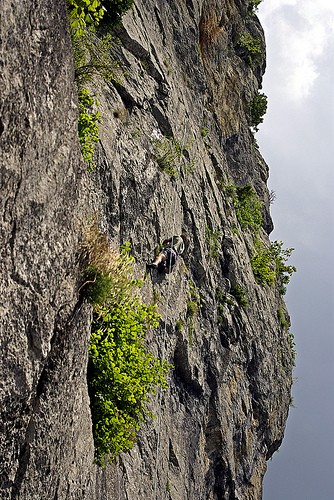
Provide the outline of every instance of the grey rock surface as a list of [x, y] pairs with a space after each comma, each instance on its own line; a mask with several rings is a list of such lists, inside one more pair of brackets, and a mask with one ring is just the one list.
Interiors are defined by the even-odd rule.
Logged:
[[[13, 4], [3, 0], [1, 8], [1, 198], [1, 427], [1, 498], [40, 499], [88, 499], [259, 500], [262, 495], [262, 483], [267, 461], [282, 442], [289, 405], [293, 363], [288, 335], [278, 319], [277, 309], [287, 311], [276, 287], [262, 287], [255, 282], [250, 263], [251, 236], [240, 228], [226, 185], [251, 183], [264, 203], [262, 240], [268, 245], [272, 224], [269, 212], [268, 169], [255, 144], [249, 125], [249, 103], [261, 85], [265, 56], [253, 68], [238, 54], [237, 41], [245, 30], [260, 38], [265, 52], [263, 32], [257, 18], [248, 14], [246, 3], [240, 0], [136, 1], [116, 34], [115, 53], [119, 59], [122, 75], [119, 81], [93, 85], [101, 106], [100, 142], [96, 152], [96, 169], [88, 178], [81, 161], [76, 129], [76, 101], [72, 59], [64, 4], [51, 5], [46, 2]], [[83, 221], [91, 212], [96, 212], [114, 247], [129, 240], [137, 261], [136, 272], [141, 278], [158, 242], [174, 234], [184, 234], [187, 247], [174, 272], [162, 279], [154, 270], [141, 291], [146, 301], [159, 301], [161, 328], [151, 333], [147, 343], [156, 355], [172, 363], [168, 389], [152, 398], [151, 409], [158, 416], [144, 423], [132, 452], [122, 455], [114, 465], [100, 471], [93, 463], [94, 452], [86, 377], [87, 351], [91, 317], [90, 307], [80, 296], [80, 243]], [[156, 141], [171, 136], [183, 145], [183, 155], [173, 166], [173, 177], [158, 166]], [[250, 305], [242, 307], [231, 293], [238, 284], [245, 290]], [[198, 311], [189, 316], [189, 303], [196, 295]], [[208, 229], [216, 235], [217, 252], [212, 251]], [[176, 328], [181, 319], [184, 328]]]
[[88, 472], [92, 467], [93, 449], [86, 379], [87, 349], [91, 311], [79, 300], [80, 270], [79, 242], [86, 203], [83, 186], [85, 168], [82, 164], [77, 136], [77, 111], [70, 38], [68, 34], [65, 4], [44, 2], [13, 2], [1, 1], [0, 99], [1, 121], [0, 149], [1, 153], [0, 175], [1, 189], [0, 239], [1, 243], [0, 276], [1, 366], [0, 396], [1, 476], [0, 497], [4, 499], [81, 498], [90, 480]]

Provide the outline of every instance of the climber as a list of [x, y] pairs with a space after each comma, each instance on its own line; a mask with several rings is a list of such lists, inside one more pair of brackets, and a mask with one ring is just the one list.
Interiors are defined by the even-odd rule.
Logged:
[[159, 273], [170, 273], [175, 266], [177, 259], [178, 255], [181, 255], [184, 251], [185, 247], [183, 239], [181, 236], [175, 236], [164, 240], [162, 244], [163, 248], [152, 263], [147, 264], [147, 268], [157, 269]]

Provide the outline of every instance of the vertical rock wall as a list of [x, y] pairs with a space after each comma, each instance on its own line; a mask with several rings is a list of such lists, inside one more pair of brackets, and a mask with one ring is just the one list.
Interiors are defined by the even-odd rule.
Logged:
[[[1, 140], [1, 347], [2, 359], [1, 396], [1, 498], [40, 499], [210, 499], [260, 499], [265, 463], [282, 441], [290, 400], [292, 358], [288, 335], [277, 316], [278, 309], [286, 311], [277, 288], [257, 285], [250, 264], [252, 236], [240, 228], [226, 185], [252, 183], [264, 203], [262, 240], [266, 245], [272, 227], [267, 186], [268, 169], [255, 144], [249, 125], [249, 103], [259, 88], [265, 65], [264, 55], [252, 68], [238, 53], [237, 40], [245, 30], [259, 38], [265, 51], [261, 26], [242, 0], [136, 0], [133, 8], [124, 18], [124, 26], [118, 30], [114, 51], [120, 62], [121, 74], [117, 81], [93, 86], [101, 105], [100, 141], [96, 156], [97, 170], [86, 181], [76, 134], [75, 86], [64, 3], [22, 2], [18, 5], [2, 0], [0, 41]], [[93, 463], [93, 446], [86, 378], [87, 348], [90, 320], [90, 307], [79, 299], [81, 222], [93, 209], [99, 213], [102, 225], [115, 246], [130, 240], [137, 262], [136, 271], [141, 278], [158, 242], [172, 234], [184, 233], [187, 247], [174, 272], [164, 279], [153, 272], [142, 289], [145, 300], [158, 302], [162, 317], [160, 330], [151, 332], [148, 345], [159, 356], [173, 363], [168, 389], [151, 400], [152, 411], [158, 416], [143, 425], [135, 449], [101, 472]], [[155, 140], [171, 137], [183, 144], [183, 155], [174, 167], [174, 176], [158, 167]], [[245, 291], [249, 304], [242, 307], [231, 292], [239, 285]], [[190, 302], [197, 304], [190, 314]]]
[[[264, 229], [260, 237], [266, 246], [273, 226], [269, 213], [269, 199], [267, 185], [268, 169], [258, 150], [250, 127], [249, 104], [260, 88], [265, 62], [264, 36], [257, 17], [249, 14], [246, 2], [232, 1], [145, 2], [138, 0], [119, 30], [117, 48], [123, 74], [120, 83], [106, 85], [100, 92], [103, 119], [95, 184], [100, 185], [104, 224], [115, 244], [130, 241], [137, 261], [138, 277], [143, 275], [146, 262], [152, 257], [156, 244], [173, 233], [186, 235], [187, 249], [176, 271], [164, 279], [154, 273], [143, 290], [147, 300], [158, 301], [162, 317], [161, 330], [152, 334], [150, 344], [157, 354], [173, 364], [168, 390], [151, 405], [158, 418], [149, 421], [141, 431], [137, 446], [119, 461], [117, 494], [122, 498], [201, 499], [261, 499], [265, 462], [280, 445], [290, 402], [292, 359], [288, 336], [277, 316], [278, 309], [286, 310], [276, 287], [261, 287], [255, 281], [250, 263], [253, 241], [250, 232], [240, 229], [231, 198], [227, 194], [227, 184], [252, 184], [263, 202]], [[175, 176], [159, 168], [155, 143], [156, 138], [172, 137], [184, 145], [184, 157]], [[237, 42], [245, 31], [261, 41], [263, 56], [251, 66], [240, 54]], [[249, 302], [247, 307], [241, 306], [230, 291], [239, 286], [244, 290]], [[200, 298], [196, 314], [191, 316], [188, 305], [198, 293]], [[213, 254], [208, 229], [217, 236], [218, 252]]]
[[0, 172], [0, 234], [1, 244], [0, 273], [0, 337], [1, 367], [0, 396], [1, 479], [0, 494], [1, 499], [82, 498], [87, 482], [87, 466], [91, 467], [93, 452], [86, 382], [87, 344], [89, 332], [90, 310], [81, 305], [78, 298], [79, 276], [79, 238], [81, 234], [81, 220], [85, 215], [85, 194], [82, 179], [85, 169], [81, 162], [77, 134], [77, 111], [70, 38], [68, 33], [65, 3], [40, 1], [11, 2], [3, 0], [0, 7], [0, 68], [0, 153], [1, 157]]

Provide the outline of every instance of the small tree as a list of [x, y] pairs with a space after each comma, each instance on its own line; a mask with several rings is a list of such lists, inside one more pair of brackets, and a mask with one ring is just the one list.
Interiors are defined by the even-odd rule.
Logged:
[[258, 93], [253, 99], [250, 104], [250, 110], [251, 126], [254, 127], [255, 131], [258, 131], [258, 125], [263, 122], [263, 119], [265, 114], [267, 110], [267, 104], [268, 100], [266, 95], [262, 93]]
[[241, 35], [237, 43], [237, 47], [238, 51], [240, 57], [244, 60], [253, 68], [257, 64], [261, 62], [263, 56], [262, 43], [260, 38], [254, 38], [249, 32], [245, 32], [241, 34]]

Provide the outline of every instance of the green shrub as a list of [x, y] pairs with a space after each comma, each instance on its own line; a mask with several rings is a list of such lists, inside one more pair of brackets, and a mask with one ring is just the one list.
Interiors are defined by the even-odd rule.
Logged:
[[151, 415], [147, 408], [149, 394], [154, 394], [157, 384], [166, 387], [166, 375], [169, 365], [165, 361], [161, 362], [148, 352], [145, 342], [145, 336], [149, 329], [158, 327], [159, 317], [155, 305], [145, 305], [138, 296], [136, 291], [143, 282], [132, 278], [134, 260], [129, 251], [129, 245], [124, 246], [121, 253], [111, 249], [105, 235], [98, 230], [96, 224], [92, 224], [86, 231], [85, 251], [89, 263], [86, 274], [86, 282], [89, 286], [88, 295], [93, 305], [94, 314], [89, 349], [89, 361], [88, 380], [92, 414], [96, 462], [102, 466], [113, 461], [118, 454], [131, 448], [135, 442], [136, 432], [144, 419]]
[[181, 143], [177, 139], [164, 137], [163, 138], [154, 140], [155, 157], [158, 164], [160, 168], [173, 178], [178, 176], [179, 172], [183, 149]]
[[205, 125], [201, 130], [201, 135], [203, 138], [207, 137], [208, 133], [208, 129]]
[[249, 305], [249, 301], [245, 292], [241, 285], [237, 284], [233, 289], [232, 287], [231, 293], [235, 298], [238, 304], [243, 307], [247, 307]]
[[267, 110], [267, 97], [266, 95], [262, 93], [258, 93], [253, 99], [250, 104], [250, 108], [251, 126], [254, 127], [255, 131], [259, 130], [258, 129], [258, 125], [263, 122], [263, 119], [265, 114]]
[[146, 408], [149, 393], [155, 394], [155, 388], [157, 384], [166, 387], [165, 374], [168, 368], [166, 362], [161, 362], [148, 352], [144, 343], [145, 335], [148, 329], [158, 325], [158, 316], [154, 306], [147, 306], [141, 303], [138, 298], [134, 298], [113, 307], [99, 308], [99, 313], [94, 315], [89, 351], [90, 369], [89, 383], [93, 423], [93, 431], [97, 463], [102, 466], [107, 462], [111, 462], [119, 453], [129, 450], [135, 443], [136, 433], [145, 417], [150, 415]]
[[280, 324], [283, 329], [287, 331], [288, 330], [290, 326], [290, 321], [286, 317], [284, 312], [280, 307], [277, 311], [277, 316]]
[[99, 142], [99, 128], [98, 124], [100, 116], [101, 116], [99, 111], [94, 111], [94, 108], [99, 106], [98, 100], [92, 97], [87, 89], [81, 89], [78, 94], [79, 103], [78, 104], [79, 111], [78, 124], [79, 141], [81, 146], [81, 151], [84, 161], [87, 162], [89, 171], [93, 170], [95, 166], [93, 161], [94, 149], [94, 143]]
[[175, 330], [177, 333], [181, 333], [183, 329], [184, 325], [184, 321], [182, 319], [178, 319], [176, 323]]
[[262, 225], [263, 221], [261, 213], [262, 202], [256, 194], [254, 188], [250, 185], [240, 186], [228, 185], [225, 192], [230, 196], [232, 196], [233, 204], [235, 208], [238, 221], [243, 230], [250, 229], [254, 235], [257, 235]]
[[197, 302], [193, 300], [189, 300], [187, 304], [187, 316], [190, 318], [192, 318], [196, 316], [198, 312], [198, 304]]
[[272, 285], [275, 283], [276, 275], [276, 271], [272, 255], [271, 248], [265, 248], [260, 240], [255, 241], [255, 252], [251, 259], [251, 264], [254, 276], [258, 284], [265, 285], [265, 284]]
[[105, 10], [99, 0], [67, 0], [69, 12], [70, 25], [72, 33], [76, 36], [81, 36], [84, 32], [87, 27], [92, 26], [97, 26], [100, 22], [104, 15]]
[[251, 260], [251, 264], [254, 276], [258, 284], [263, 285], [272, 285], [276, 283], [279, 289], [280, 294], [283, 295], [286, 293], [286, 287], [290, 280], [291, 276], [296, 270], [295, 266], [287, 265], [286, 263], [294, 248], [283, 249], [283, 242], [273, 241], [269, 248], [264, 248], [262, 243], [258, 240], [255, 244], [255, 253]]
[[287, 262], [291, 255], [294, 250], [294, 248], [283, 249], [283, 241], [276, 241], [271, 244], [271, 252], [273, 259], [275, 263], [276, 271], [276, 278], [280, 293], [283, 296], [286, 292], [286, 288], [290, 281], [292, 274], [297, 271], [295, 266], [287, 265]]
[[240, 37], [237, 43], [237, 45], [240, 57], [246, 61], [252, 68], [257, 64], [261, 62], [263, 57], [262, 47], [262, 43], [260, 38], [255, 38], [248, 32], [244, 32]]
[[105, 14], [108, 14], [108, 21], [116, 23], [121, 19], [122, 14], [132, 6], [134, 0], [105, 0], [104, 5], [98, 0], [67, 0], [70, 29], [74, 56], [75, 74], [79, 90], [79, 120], [78, 124], [79, 136], [83, 158], [88, 164], [88, 170], [92, 170], [95, 166], [92, 160], [94, 152], [94, 143], [99, 140], [97, 123], [101, 113], [92, 111], [93, 104], [98, 105], [98, 102], [93, 100], [87, 89], [81, 88], [85, 84], [92, 81], [94, 77], [99, 76], [106, 80], [116, 79], [118, 65], [112, 57], [110, 51], [112, 40], [110, 35], [98, 38], [95, 34], [95, 29], [100, 23]]
[[98, 26], [102, 21], [113, 26], [120, 24], [122, 16], [132, 7], [134, 0], [105, 0], [102, 2], [99, 0], [67, 0], [68, 4], [70, 23], [72, 29], [77, 36], [81, 36], [85, 29], [90, 26]]

